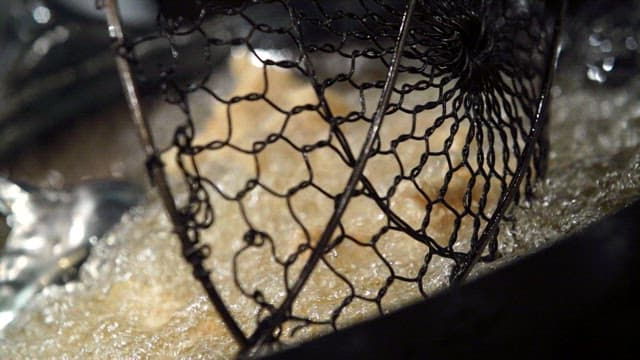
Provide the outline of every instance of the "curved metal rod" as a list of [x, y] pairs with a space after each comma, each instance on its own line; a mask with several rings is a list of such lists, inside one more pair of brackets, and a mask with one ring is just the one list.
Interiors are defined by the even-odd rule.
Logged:
[[304, 286], [329, 243], [349, 203], [357, 184], [360, 180], [381, 125], [388, 105], [397, 76], [403, 47], [409, 32], [409, 24], [416, 0], [409, 0], [403, 16], [395, 46], [391, 63], [377, 108], [365, 140], [344, 191], [337, 200], [335, 209], [318, 242], [308, 261], [304, 266], [299, 277], [289, 291], [284, 301], [276, 312], [261, 322], [259, 326], [249, 340], [250, 348], [246, 353], [240, 355], [251, 356], [256, 354], [262, 344], [269, 340], [273, 331], [284, 321], [298, 295]]
[[[194, 277], [201, 283], [209, 298], [233, 337], [242, 348], [246, 347], [248, 339], [231, 315], [215, 287], [209, 278], [209, 272], [202, 263], [203, 257], [199, 256], [203, 250], [189, 238], [182, 213], [177, 209], [175, 201], [167, 180], [160, 154], [154, 143], [149, 124], [143, 115], [129, 63], [124, 57], [116, 53], [116, 62], [125, 93], [126, 99], [141, 143], [144, 149], [147, 160], [147, 167], [152, 184], [157, 190], [173, 225], [174, 231], [178, 236], [181, 242], [183, 255], [192, 266]], [[114, 44], [117, 53], [124, 45], [124, 35], [116, 0], [105, 0], [103, 4], [108, 24], [109, 34]]]
[[[479, 244], [470, 260], [463, 264], [461, 268], [456, 272], [451, 274], [451, 282], [453, 286], [462, 283], [468, 276], [471, 270], [480, 258], [488, 243], [497, 236], [499, 224], [519, 188], [525, 174], [525, 168], [529, 166], [529, 161], [533, 153], [534, 147], [538, 139], [542, 134], [545, 115], [548, 107], [550, 91], [558, 61], [560, 50], [560, 34], [562, 27], [566, 6], [566, 0], [561, 0], [560, 4], [556, 3], [555, 6], [559, 6], [559, 13], [555, 20], [553, 31], [553, 36], [550, 48], [553, 52], [552, 57], [547, 65], [544, 82], [540, 96], [538, 100], [537, 108], [533, 124], [523, 151], [523, 156], [514, 176], [504, 196], [497, 206], [491, 219], [488, 225], [483, 232], [479, 240]], [[554, 1], [549, 0], [547, 4]]]

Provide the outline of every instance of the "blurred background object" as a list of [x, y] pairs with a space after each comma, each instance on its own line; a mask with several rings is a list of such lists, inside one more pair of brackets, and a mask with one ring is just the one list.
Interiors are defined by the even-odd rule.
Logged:
[[5, 326], [11, 322], [19, 310], [26, 305], [33, 296], [43, 288], [54, 283], [62, 284], [74, 279], [78, 268], [88, 255], [90, 246], [94, 243], [120, 219], [123, 213], [142, 200], [143, 194], [139, 188], [124, 181], [95, 181], [82, 184], [74, 188], [62, 190], [39, 189], [29, 185], [14, 183], [0, 176], [0, 215], [6, 216], [7, 223], [11, 228], [0, 255], [0, 334]]
[[[74, 278], [76, 270], [89, 253], [89, 246], [112, 227], [128, 209], [142, 199], [144, 192], [139, 186], [120, 180], [84, 180], [125, 176], [126, 167], [142, 157], [131, 156], [132, 163], [124, 164], [126, 153], [137, 146], [134, 135], [127, 137], [128, 116], [124, 107], [119, 105], [121, 90], [102, 14], [91, 0], [21, 1], [7, 0], [0, 3], [0, 221], [0, 330], [11, 321], [19, 309], [26, 305], [33, 295], [51, 283], [64, 283]], [[135, 30], [154, 23], [154, 1], [122, 1], [122, 9], [127, 26]], [[130, 181], [143, 171], [137, 166], [128, 175]], [[14, 183], [1, 175], [19, 180]]]
[[574, 17], [568, 23], [568, 36], [566, 40], [567, 49], [573, 53], [572, 59], [584, 69], [584, 86], [602, 85], [612, 88], [627, 86], [640, 71], [640, 1], [621, 1], [612, 6], [611, 2], [599, 0], [591, 1], [575, 1], [572, 9]]
[[[0, 4], [0, 91], [0, 157], [5, 159], [27, 142], [63, 125], [71, 118], [97, 110], [114, 101], [120, 94], [120, 86], [113, 62], [113, 55], [105, 29], [105, 23], [92, 1], [72, 0], [40, 1], [25, 1], [7, 0]], [[133, 28], [141, 28], [153, 23], [153, 1], [122, 1], [126, 24]]]
[[[124, 102], [104, 17], [93, 0], [7, 0], [0, 3], [0, 135], [0, 173], [13, 179], [46, 184], [54, 170], [66, 182], [111, 176], [131, 178], [141, 184], [146, 184], [142, 153], [138, 154], [137, 140], [130, 124], [128, 111]], [[119, 2], [126, 31], [134, 35], [149, 32], [156, 23], [157, 2], [153, 0], [125, 0]], [[158, 42], [142, 48], [139, 58], [152, 73], [157, 66], [154, 61], [173, 55], [167, 44]], [[188, 76], [202, 68], [202, 64], [192, 62], [190, 56], [185, 56], [182, 60], [187, 68], [182, 72]], [[148, 82], [140, 82], [140, 89], [144, 94], [157, 79], [147, 75]], [[196, 54], [201, 53], [201, 44], [183, 44]], [[213, 61], [219, 61], [225, 54], [214, 54]], [[166, 6], [174, 2], [162, 1], [159, 5]], [[168, 115], [157, 121], [167, 120], [172, 115]]]

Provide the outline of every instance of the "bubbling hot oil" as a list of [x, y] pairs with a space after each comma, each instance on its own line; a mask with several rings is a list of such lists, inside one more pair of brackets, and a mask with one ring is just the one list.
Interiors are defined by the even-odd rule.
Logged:
[[[61, 287], [49, 286], [19, 318], [0, 341], [0, 354], [5, 358], [49, 357], [90, 358], [223, 358], [232, 356], [238, 349], [180, 255], [180, 249], [158, 200], [152, 194], [148, 204], [128, 214], [117, 227], [96, 246], [83, 268], [80, 281]], [[629, 202], [640, 187], [640, 170], [638, 105], [624, 92], [615, 95], [621, 124], [604, 131], [585, 132], [584, 128], [596, 124], [595, 110], [583, 106], [595, 97], [587, 91], [577, 90], [556, 98], [551, 133], [552, 149], [549, 177], [538, 190], [538, 198], [526, 208], [515, 208], [518, 222], [502, 224], [500, 251], [505, 258], [539, 246], [549, 240], [576, 229]], [[226, 240], [212, 243], [213, 251], [207, 265], [216, 269], [212, 276], [233, 313], [245, 330], [250, 331], [255, 323], [255, 304], [240, 293], [228, 280], [232, 277], [229, 260], [238, 248], [245, 225], [233, 203], [216, 199], [217, 224], [204, 238]], [[311, 278], [296, 309], [311, 318], [325, 316], [345, 294], [344, 284], [320, 265]], [[329, 253], [330, 261], [341, 268], [358, 289], [375, 288], [387, 274], [387, 268], [368, 253], [347, 247]], [[273, 234], [291, 234], [290, 241], [279, 243], [278, 251], [285, 253], [297, 245], [303, 236], [297, 226], [291, 225], [289, 212], [279, 200], [254, 190], [246, 199], [248, 205], [271, 209], [251, 220]], [[265, 289], [270, 300], [277, 302], [282, 296], [282, 269], [269, 270], [270, 255], [258, 249], [243, 255], [243, 270], [238, 274], [243, 282]], [[219, 159], [208, 153], [200, 159], [227, 191], [253, 176], [251, 160], [230, 152]], [[293, 202], [313, 240], [327, 221], [327, 199], [310, 192]], [[399, 234], [392, 234], [385, 244], [385, 254], [405, 276], [416, 272], [421, 260], [414, 258], [425, 249], [415, 249]], [[364, 237], [381, 219], [375, 207], [356, 200], [347, 210], [345, 226]], [[278, 171], [291, 171], [291, 178], [266, 179], [274, 188], [291, 186], [286, 182], [302, 178], [295, 160], [283, 163], [270, 161], [284, 155], [299, 156], [283, 145], [264, 155], [264, 164], [278, 164]], [[420, 298], [417, 288], [397, 282], [382, 301], [386, 311]], [[324, 125], [310, 113], [301, 122], [292, 121], [293, 138], [303, 142], [313, 141]], [[356, 300], [340, 316], [339, 327], [373, 315], [378, 311], [372, 303]], [[436, 258], [424, 285], [432, 293], [444, 285], [449, 262]], [[388, 185], [389, 162], [369, 164], [367, 176], [376, 180], [375, 187], [382, 192]], [[316, 174], [323, 187], [340, 192], [346, 179], [326, 166], [327, 171]], [[422, 204], [414, 204], [408, 187], [407, 201], [396, 204], [396, 211], [409, 218], [421, 216]], [[441, 240], [448, 230], [445, 212], [440, 226], [430, 229], [434, 238]], [[362, 141], [365, 129], [356, 127], [348, 129], [354, 148]], [[334, 109], [347, 108], [350, 100], [328, 94]], [[407, 162], [413, 162], [422, 150], [410, 146], [402, 150]], [[207, 132], [214, 135], [226, 133], [225, 124], [210, 122]], [[258, 131], [270, 132], [281, 120], [267, 118]], [[317, 153], [310, 161], [336, 163], [329, 153]], [[313, 95], [305, 85], [288, 83], [303, 97]], [[327, 329], [313, 327], [298, 335], [303, 340]], [[234, 120], [241, 122], [244, 114], [263, 109], [237, 108]], [[246, 135], [236, 134], [235, 142], [252, 141]], [[382, 137], [393, 137], [392, 128], [382, 129]], [[287, 109], [286, 97], [281, 97], [279, 105]], [[426, 176], [423, 186], [428, 189], [430, 185]], [[237, 92], [248, 90], [242, 88], [239, 81]], [[447, 132], [433, 137], [447, 137]], [[240, 123], [233, 126], [242, 131]], [[284, 76], [274, 72], [273, 77]]]

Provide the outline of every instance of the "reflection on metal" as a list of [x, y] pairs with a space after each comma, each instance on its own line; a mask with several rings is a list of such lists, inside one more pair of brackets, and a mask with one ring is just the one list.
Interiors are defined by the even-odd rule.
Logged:
[[19, 310], [27, 304], [31, 298], [45, 286], [55, 282], [65, 282], [73, 278], [78, 266], [88, 255], [90, 244], [112, 227], [126, 210], [140, 201], [142, 192], [136, 187], [122, 181], [99, 181], [87, 183], [67, 191], [42, 190], [26, 185], [16, 184], [0, 176], [0, 213], [6, 216], [7, 222], [11, 229], [4, 248], [0, 253], [0, 333], [13, 319]]

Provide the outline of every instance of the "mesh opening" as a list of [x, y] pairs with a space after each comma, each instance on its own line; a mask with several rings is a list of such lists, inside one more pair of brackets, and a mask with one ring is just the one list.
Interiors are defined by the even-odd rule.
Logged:
[[[380, 314], [434, 293], [445, 277], [460, 282], [477, 260], [490, 261], [498, 256], [496, 240], [497, 225], [509, 203], [532, 195], [534, 180], [544, 173], [546, 149], [544, 95], [550, 83], [558, 8], [541, 1], [362, 1], [354, 2], [325, 1], [193, 2], [180, 6], [161, 0], [156, 27], [146, 35], [126, 37], [115, 44], [119, 55], [129, 63], [137, 82], [156, 89], [175, 110], [176, 125], [170, 145], [148, 151], [151, 174], [157, 180], [163, 164], [178, 208], [171, 214], [183, 247], [183, 254], [241, 346], [251, 355], [273, 344], [288, 344]], [[166, 47], [165, 56], [144, 59], [145, 50]], [[232, 76], [221, 77], [216, 64], [222, 60]], [[243, 297], [251, 306], [237, 307], [233, 303]], [[202, 98], [210, 110], [201, 115]]]

